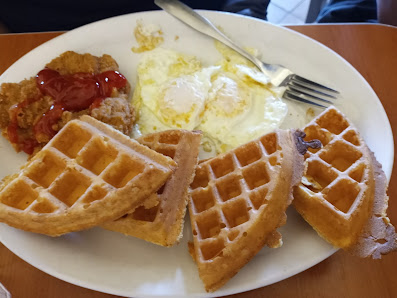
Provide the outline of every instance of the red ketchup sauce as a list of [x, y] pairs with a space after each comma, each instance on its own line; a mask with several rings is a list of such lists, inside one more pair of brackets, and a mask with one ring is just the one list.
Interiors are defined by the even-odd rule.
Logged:
[[[36, 83], [42, 95], [46, 95], [51, 96], [54, 100], [53, 105], [42, 116], [33, 128], [34, 135], [45, 134], [51, 139], [57, 132], [52, 127], [61, 119], [63, 111], [69, 111], [76, 112], [90, 108], [91, 109], [97, 108], [105, 98], [111, 96], [113, 88], [122, 88], [127, 85], [127, 81], [125, 77], [117, 71], [107, 71], [96, 75], [89, 73], [77, 73], [69, 75], [61, 75], [57, 71], [45, 68], [36, 75]], [[40, 98], [28, 99], [14, 106], [10, 110], [10, 121], [7, 132], [9, 139], [12, 143], [18, 144], [22, 150], [28, 154], [32, 154], [34, 149], [38, 144], [36, 138], [22, 140], [18, 134], [17, 114], [25, 107], [41, 99]]]

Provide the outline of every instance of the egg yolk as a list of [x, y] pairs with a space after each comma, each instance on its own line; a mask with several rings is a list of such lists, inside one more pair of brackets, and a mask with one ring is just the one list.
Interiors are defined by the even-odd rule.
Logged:
[[204, 108], [204, 104], [206, 99], [206, 95], [203, 91], [203, 84], [195, 78], [190, 76], [179, 78], [172, 81], [166, 85], [158, 101], [158, 109], [162, 118], [166, 123], [179, 126], [177, 124], [183, 125], [193, 121], [195, 126], [199, 121], [198, 116]]

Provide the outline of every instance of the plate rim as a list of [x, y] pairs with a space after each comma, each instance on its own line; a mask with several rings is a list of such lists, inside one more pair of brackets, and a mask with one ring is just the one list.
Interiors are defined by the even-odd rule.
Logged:
[[[331, 52], [352, 69], [362, 80], [366, 84], [377, 99], [377, 103], [380, 107], [380, 109], [388, 123], [388, 134], [392, 141], [391, 144], [394, 144], [394, 139], [389, 119], [383, 106], [379, 98], [368, 82], [355, 67], [354, 67], [343, 57], [338, 53], [320, 42], [312, 38], [290, 28], [279, 26], [263, 20], [251, 17], [228, 12], [204, 10], [197, 10], [206, 16], [215, 17], [219, 14], [229, 15], [234, 18], [247, 18], [281, 30], [288, 31], [292, 34], [297, 35], [313, 42]], [[124, 294], [109, 290], [107, 291], [102, 288], [99, 290], [91, 285], [92, 283], [85, 284], [77, 279], [69, 275], [64, 275], [50, 267], [44, 268], [39, 264], [35, 264], [29, 257], [23, 256], [21, 252], [12, 250], [4, 243], [2, 235], [0, 233], [0, 242], [15, 255], [34, 267], [54, 277], [69, 283], [85, 288], [110, 294], [124, 296]], [[14, 66], [27, 56], [33, 52], [40, 51], [41, 47], [46, 47], [67, 35], [73, 34], [75, 32], [98, 23], [107, 22], [110, 20], [120, 18], [127, 18], [132, 15], [144, 15], [157, 13], [160, 14], [166, 14], [164, 11], [158, 10], [148, 11], [125, 14], [96, 21], [82, 26], [66, 32], [47, 41], [39, 45], [25, 54], [17, 60], [0, 75], [0, 78], [8, 74]], [[237, 291], [227, 291], [222, 292], [221, 296], [245, 292], [267, 286], [286, 279], [310, 268], [334, 254], [338, 249], [334, 248], [329, 251], [327, 255], [322, 256], [312, 261], [310, 265], [298, 269], [278, 280], [269, 283], [265, 285], [259, 284], [256, 286], [243, 286]], [[392, 162], [389, 170], [385, 174], [389, 183], [394, 161], [394, 146], [392, 145], [390, 149], [390, 154], [387, 158]], [[202, 297], [215, 297], [220, 295], [216, 293], [211, 293], [203, 294]], [[145, 295], [145, 297], [158, 297], [156, 296]], [[194, 294], [187, 294], [186, 297], [192, 296]]]

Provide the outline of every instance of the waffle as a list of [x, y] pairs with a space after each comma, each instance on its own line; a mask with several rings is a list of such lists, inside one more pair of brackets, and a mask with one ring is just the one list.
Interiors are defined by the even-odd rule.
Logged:
[[330, 107], [311, 122], [303, 129], [306, 134], [306, 141], [317, 139], [321, 140], [323, 147], [316, 150], [310, 149], [305, 156], [305, 169], [301, 184], [294, 191], [294, 205], [296, 209], [303, 217], [322, 237], [333, 245], [347, 250], [361, 257], [367, 257], [380, 258], [381, 255], [397, 249], [396, 236], [394, 229], [386, 215], [388, 203], [386, 178], [379, 164], [355, 128], [343, 114], [334, 107]]
[[271, 247], [277, 247], [282, 244], [280, 236], [276, 229], [286, 222], [285, 210], [292, 201], [292, 187], [300, 182], [303, 169], [303, 156], [297, 152], [291, 131], [278, 130], [226, 153], [199, 164], [196, 169], [196, 174], [190, 189], [189, 210], [193, 235], [193, 243], [189, 243], [189, 250], [198, 267], [199, 274], [207, 291], [211, 292], [216, 290], [226, 283], [266, 244]]
[[147, 208], [151, 206], [140, 206], [132, 213], [126, 215], [115, 221], [106, 223], [102, 226], [107, 229], [122, 233], [130, 236], [134, 236], [159, 245], [166, 246], [171, 246], [179, 242], [182, 235], [187, 202], [187, 194], [189, 186], [193, 179], [194, 172], [196, 167], [201, 136], [201, 132], [194, 132], [183, 130], [171, 130], [147, 135], [138, 139], [139, 142], [158, 152], [168, 156], [174, 159], [178, 166], [171, 178], [158, 190], [153, 201], [159, 202], [155, 207]]
[[142, 204], [147, 197], [161, 187], [171, 174], [176, 165], [174, 161], [140, 144], [110, 127], [88, 116], [84, 116], [77, 120], [71, 121], [33, 158], [23, 167], [19, 173], [6, 178], [0, 189], [0, 221], [17, 228], [29, 231], [55, 236], [70, 232], [86, 229], [120, 217], [128, 211]]

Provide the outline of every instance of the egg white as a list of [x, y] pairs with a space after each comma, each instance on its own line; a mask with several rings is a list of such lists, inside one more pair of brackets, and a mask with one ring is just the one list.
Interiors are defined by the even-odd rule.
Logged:
[[287, 111], [287, 106], [278, 96], [277, 92], [268, 90], [265, 86], [252, 78], [244, 80], [228, 72], [225, 76], [220, 76], [214, 81], [201, 123], [197, 128], [207, 133], [215, 141], [217, 152], [225, 152], [240, 145], [250, 141], [279, 127], [286, 115]]
[[150, 52], [144, 54], [138, 66], [138, 81], [133, 98], [133, 103], [137, 108], [138, 112], [138, 120], [139, 130], [144, 134], [157, 131], [176, 128], [182, 128], [191, 130], [198, 126], [200, 122], [200, 115], [203, 111], [208, 92], [211, 86], [211, 76], [219, 67], [202, 68], [201, 63], [197, 58], [166, 49], [158, 48]]
[[203, 139], [201, 149], [201, 156], [206, 158], [231, 149], [271, 131], [280, 126], [286, 116], [288, 108], [280, 97], [281, 91], [271, 86], [268, 78], [243, 57], [218, 44], [218, 49], [224, 57], [216, 66], [203, 67], [197, 58], [161, 48], [145, 53], [138, 66], [138, 80], [133, 99], [133, 103], [139, 112], [137, 123], [138, 130], [143, 134], [170, 129], [181, 128], [190, 130], [198, 129], [203, 131]]

